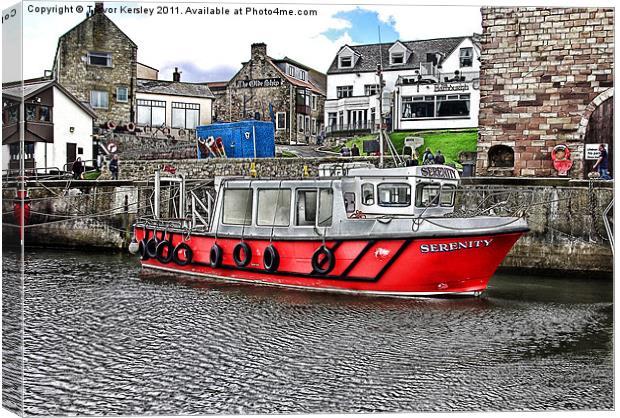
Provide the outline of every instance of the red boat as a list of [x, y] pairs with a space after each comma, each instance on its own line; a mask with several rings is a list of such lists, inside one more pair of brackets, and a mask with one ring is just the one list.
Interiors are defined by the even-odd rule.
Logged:
[[[133, 251], [139, 252], [143, 268], [201, 276], [207, 278], [316, 290], [397, 296], [416, 296], [458, 294], [478, 295], [486, 289], [488, 281], [513, 245], [528, 229], [524, 218], [482, 216], [463, 218], [452, 217], [459, 178], [457, 170], [446, 166], [430, 166], [377, 169], [371, 166], [344, 168], [341, 173], [328, 172], [316, 179], [215, 178], [216, 197], [210, 202], [199, 199], [194, 192], [186, 193], [185, 179], [179, 179], [179, 199], [177, 208], [184, 208], [177, 219], [163, 219], [159, 212], [159, 202], [155, 203], [153, 216], [136, 221]], [[155, 197], [160, 200], [159, 184], [162, 180], [156, 174]]]

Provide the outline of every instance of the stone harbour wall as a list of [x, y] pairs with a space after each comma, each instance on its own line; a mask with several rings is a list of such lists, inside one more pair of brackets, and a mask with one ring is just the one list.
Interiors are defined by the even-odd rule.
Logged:
[[503, 170], [490, 167], [489, 150], [495, 145], [506, 145], [514, 151], [514, 166], [508, 175], [523, 176], [555, 176], [551, 155], [555, 145], [564, 144], [569, 146], [574, 164], [569, 174], [573, 178], [583, 178], [584, 140], [589, 119], [595, 108], [613, 95], [614, 45], [614, 9], [597, 8], [482, 7], [483, 34], [481, 44], [480, 117], [480, 135], [478, 143], [477, 174], [482, 175], [496, 175]]
[[[573, 271], [580, 272], [613, 272], [613, 256], [603, 221], [603, 212], [613, 197], [613, 183], [601, 181], [571, 181], [567, 179], [479, 178], [463, 179], [463, 191], [457, 200], [455, 208], [459, 215], [485, 214], [506, 215], [524, 212], [531, 230], [518, 241], [501, 265], [510, 269], [535, 269], [544, 273]], [[148, 207], [147, 199], [151, 191], [144, 181], [161, 162], [147, 161], [139, 164], [126, 162], [126, 169], [131, 169], [139, 180], [111, 181], [85, 181], [59, 182], [42, 187], [38, 182], [27, 189], [32, 201], [32, 215], [30, 224], [43, 224], [26, 229], [26, 245], [119, 249], [126, 248], [131, 237], [130, 226], [138, 214]], [[249, 175], [251, 160], [223, 160], [207, 163], [187, 161], [176, 165], [192, 178], [210, 179], [214, 174], [231, 175]], [[309, 161], [305, 159], [275, 159], [258, 161], [256, 168], [261, 176], [288, 176], [301, 177], [306, 165], [310, 175], [316, 175], [318, 164], [327, 160]], [[18, 241], [18, 233], [13, 216], [13, 199], [16, 193], [14, 186], [3, 187], [3, 243], [15, 245]]]

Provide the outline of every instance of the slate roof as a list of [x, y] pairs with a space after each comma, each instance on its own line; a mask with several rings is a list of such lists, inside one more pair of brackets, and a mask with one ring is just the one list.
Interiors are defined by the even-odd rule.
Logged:
[[137, 79], [137, 87], [136, 91], [139, 93], [145, 93], [169, 95], [192, 97], [215, 98], [215, 97], [207, 85], [199, 83], [180, 82], [159, 80], [141, 79]]
[[338, 55], [335, 56], [327, 72], [329, 74], [376, 71], [377, 65], [380, 61], [380, 56], [382, 56], [382, 67], [384, 70], [395, 69], [415, 69], [419, 68], [421, 62], [427, 62], [426, 53], [440, 53], [444, 58], [450, 55], [467, 36], [462, 37], [442, 38], [425, 40], [409, 41], [399, 41], [413, 53], [409, 57], [406, 63], [397, 66], [391, 66], [389, 60], [389, 48], [396, 42], [352, 46], [345, 44], [359, 56], [354, 68], [338, 69]]

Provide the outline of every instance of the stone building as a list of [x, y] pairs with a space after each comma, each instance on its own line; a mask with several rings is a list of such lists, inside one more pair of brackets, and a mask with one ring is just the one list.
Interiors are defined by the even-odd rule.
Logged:
[[53, 73], [58, 83], [80, 100], [89, 103], [97, 115], [97, 123], [103, 123], [110, 121], [120, 124], [134, 120], [133, 110], [135, 105], [135, 98], [137, 71], [137, 45], [113, 22], [105, 15], [103, 3], [96, 3], [93, 13], [80, 23], [59, 38], [53, 66]]
[[267, 55], [267, 46], [263, 43], [256, 43], [251, 45], [251, 57], [228, 82], [225, 89], [216, 89], [216, 96], [214, 118], [218, 121], [238, 121], [246, 119], [273, 120], [275, 124], [275, 138], [277, 143], [316, 143], [316, 138], [323, 128], [324, 123], [323, 114], [326, 86], [326, 75], [287, 57], [280, 59], [273, 59]]
[[480, 136], [478, 144], [477, 171], [478, 175], [535, 176], [561, 176], [557, 163], [567, 154], [562, 148], [567, 146], [572, 166], [566, 175], [572, 178], [586, 178], [597, 156], [596, 143], [607, 143], [611, 163], [613, 152], [613, 125], [614, 9], [586, 8], [483, 7], [482, 12], [482, 24], [483, 28], [481, 62]]

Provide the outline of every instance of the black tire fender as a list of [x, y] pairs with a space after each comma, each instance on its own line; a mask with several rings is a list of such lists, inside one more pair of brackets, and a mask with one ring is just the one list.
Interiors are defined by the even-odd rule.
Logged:
[[[184, 242], [180, 242], [174, 249], [172, 253], [172, 258], [175, 263], [181, 266], [189, 265], [192, 261], [193, 256], [193, 252], [190, 246]], [[179, 255], [181, 251], [184, 251], [185, 259], [180, 259]]]
[[[325, 275], [332, 271], [335, 265], [336, 260], [333, 251], [326, 246], [322, 245], [314, 253], [312, 257], [312, 265], [313, 271], [321, 275]], [[323, 267], [326, 263], [327, 265]]]
[[151, 238], [146, 242], [146, 252], [149, 258], [157, 258], [157, 246], [160, 240], [158, 239], [156, 230], [153, 230], [153, 234]]
[[[233, 252], [233, 257], [235, 264], [239, 267], [244, 267], [248, 265], [251, 261], [252, 253], [250, 248], [248, 244], [244, 242], [240, 242], [234, 247]], [[242, 250], [244, 254], [243, 258], [241, 258], [241, 254]]]
[[[173, 255], [174, 247], [171, 241], [164, 239], [158, 243], [156, 248], [157, 256], [158, 261], [164, 264], [168, 264], [173, 259]], [[167, 249], [167, 253], [168, 254], [164, 255], [164, 250]]]
[[264, 269], [269, 272], [274, 272], [278, 270], [280, 259], [277, 249], [271, 244], [265, 248], [263, 256], [263, 261]]
[[147, 245], [148, 241], [147, 241], [146, 237], [139, 242], [139, 246], [138, 251], [140, 255], [141, 260], [147, 260], [150, 258], [147, 251]]
[[209, 257], [210, 266], [213, 268], [217, 268], [221, 266], [223, 257], [223, 252], [221, 248], [218, 244], [214, 243], [211, 248], [210, 250]]

